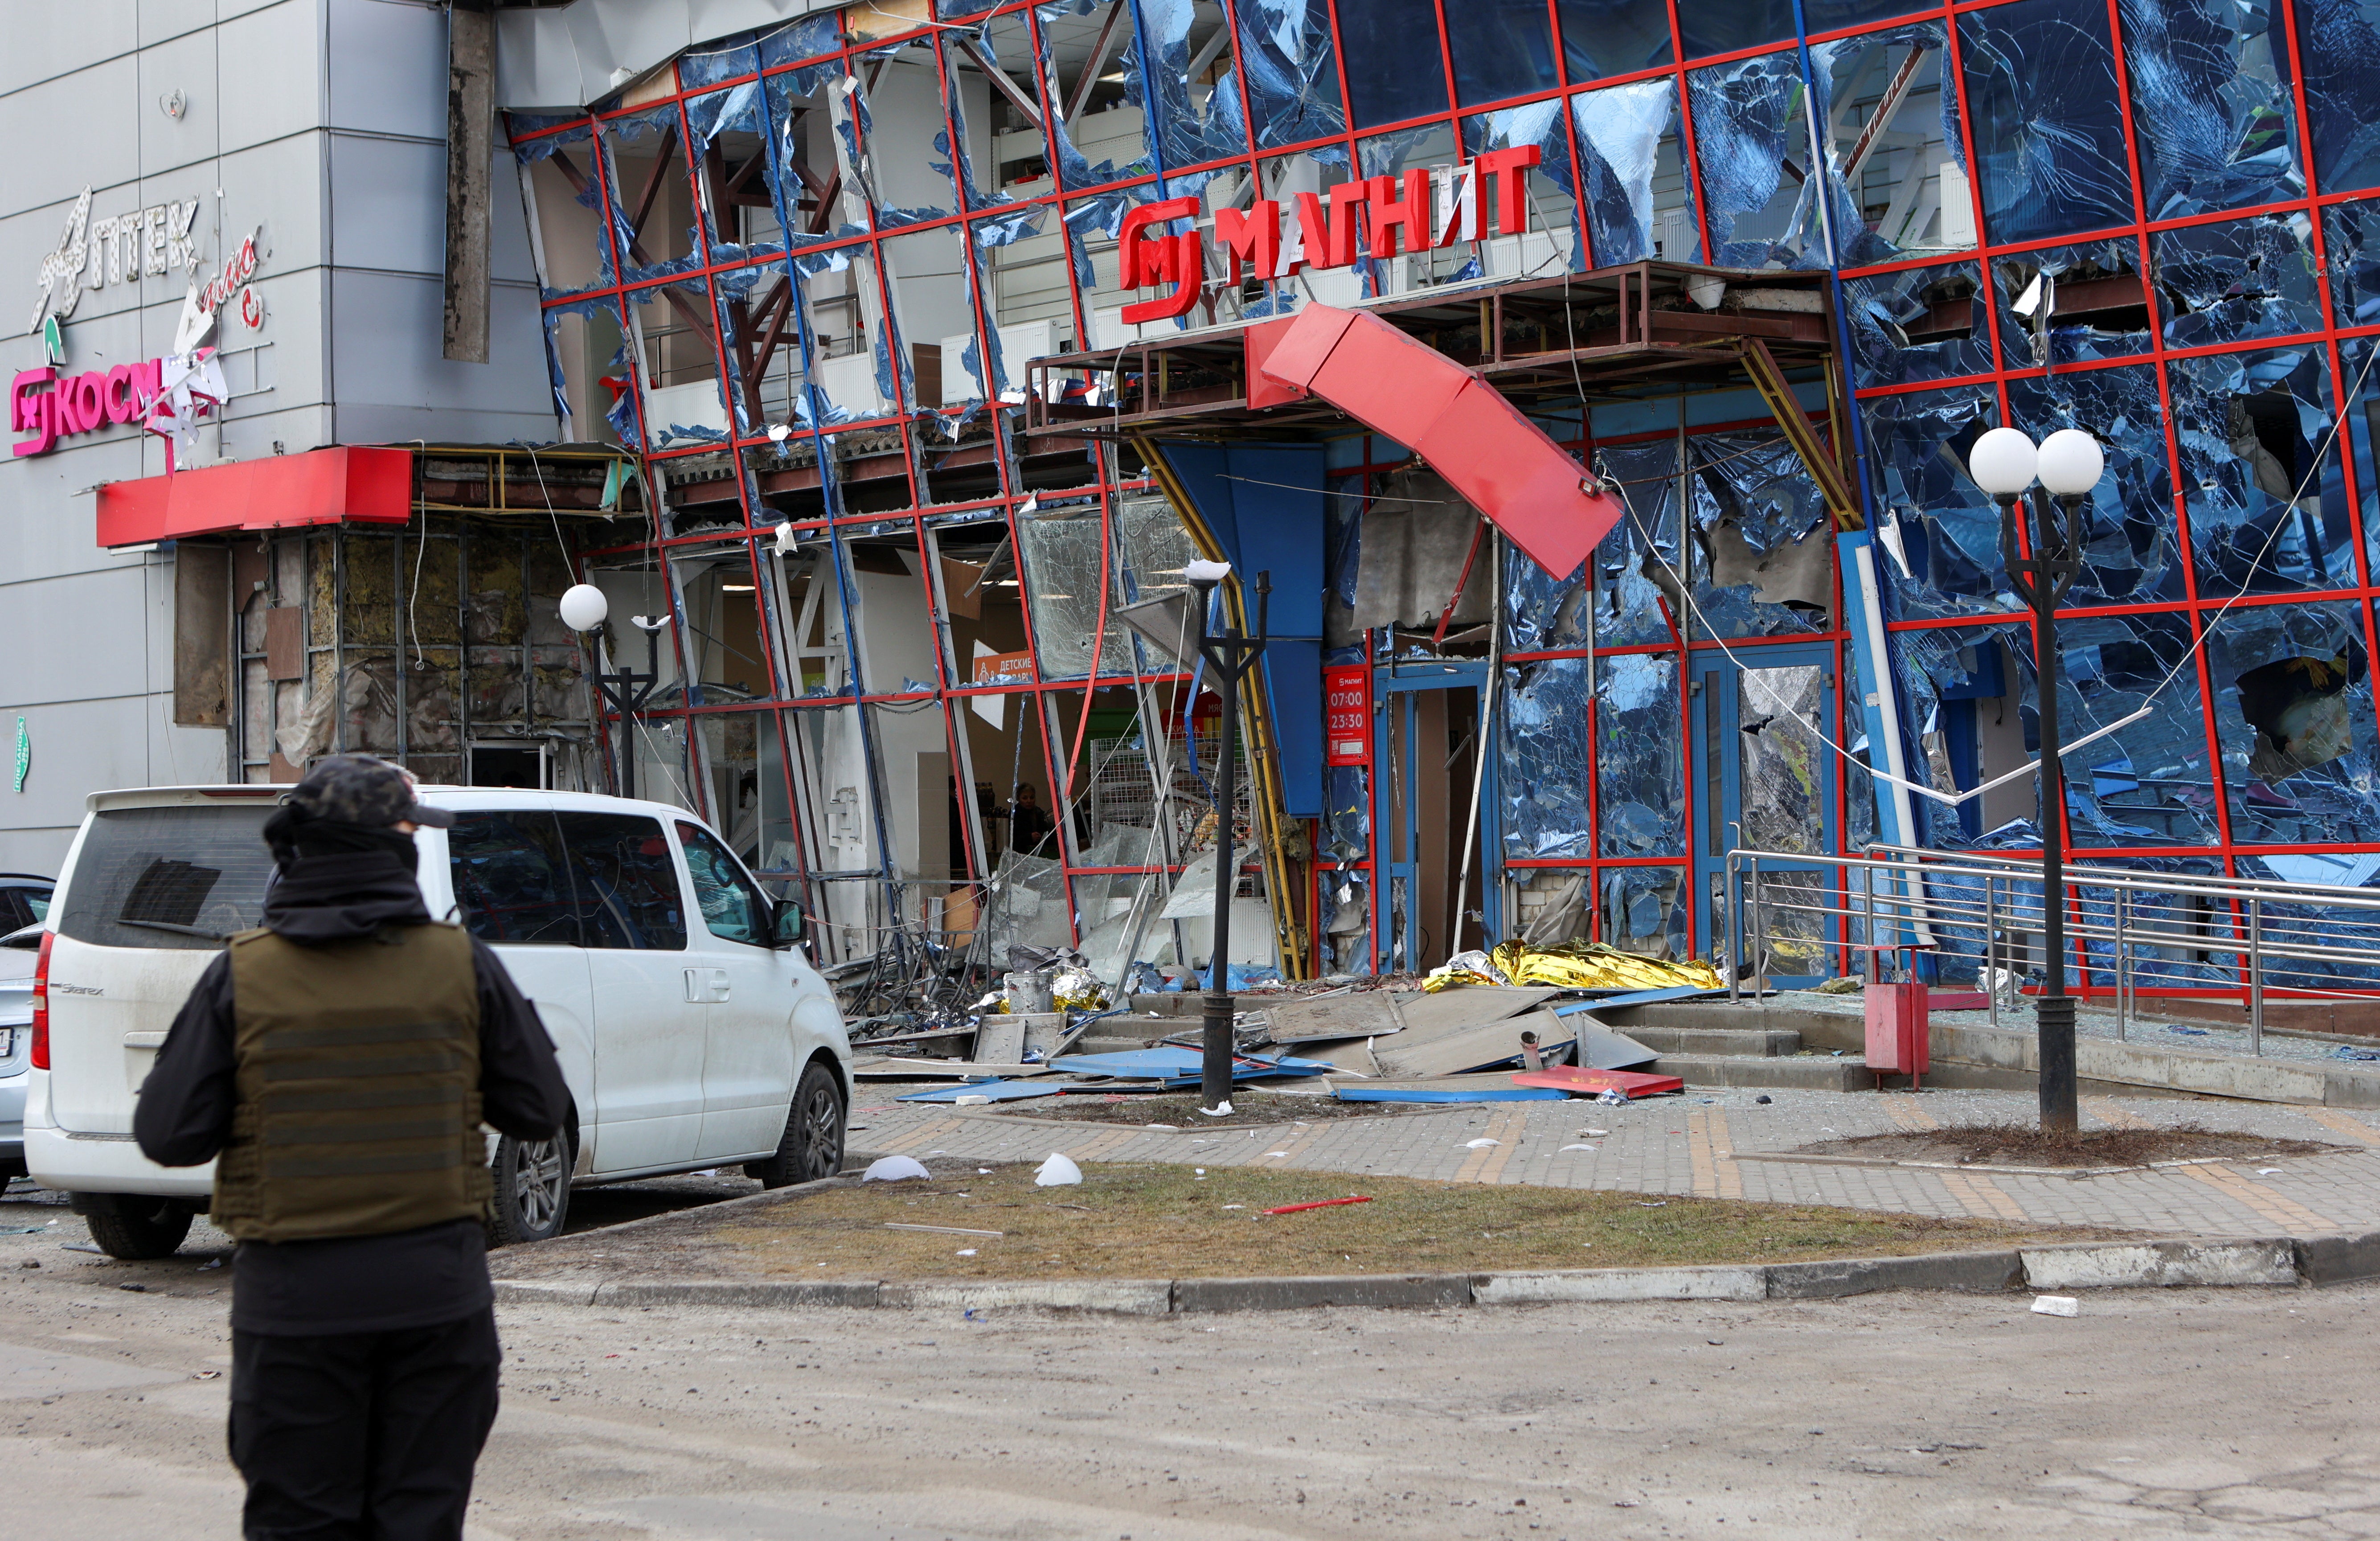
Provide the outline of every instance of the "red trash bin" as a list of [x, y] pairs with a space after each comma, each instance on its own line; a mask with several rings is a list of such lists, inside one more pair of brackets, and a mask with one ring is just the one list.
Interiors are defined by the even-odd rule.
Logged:
[[1928, 989], [1925, 981], [1912, 979], [1890, 984], [1867, 984], [1864, 991], [1865, 1020], [1865, 1063], [1874, 1073], [1921, 1076], [1929, 1069], [1929, 1022]]

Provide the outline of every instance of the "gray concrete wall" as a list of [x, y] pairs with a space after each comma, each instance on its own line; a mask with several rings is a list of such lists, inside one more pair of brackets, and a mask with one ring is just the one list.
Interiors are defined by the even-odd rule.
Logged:
[[[442, 358], [447, 25], [442, 7], [410, 0], [20, 0], [0, 24], [0, 141], [15, 147], [0, 191], [0, 381], [44, 362], [40, 340], [22, 332], [37, 302], [36, 275], [88, 185], [93, 221], [195, 199], [197, 275], [211, 276], [252, 227], [265, 254], [252, 283], [268, 310], [259, 330], [228, 316], [216, 335], [233, 396], [210, 450], [235, 461], [338, 443], [549, 440], [556, 433], [524, 222], [508, 162], [494, 181], [491, 363], [455, 364]], [[32, 738], [32, 766], [22, 794], [0, 770], [0, 869], [55, 871], [91, 790], [224, 778], [225, 732], [172, 726], [173, 552], [110, 553], [95, 544], [95, 489], [101, 482], [164, 473], [164, 442], [128, 423], [67, 439], [40, 457], [0, 456], [0, 769], [10, 765], [18, 716]], [[66, 325], [66, 376], [159, 357], [169, 348], [191, 273], [181, 266], [83, 290]], [[169, 116], [160, 100], [178, 91], [184, 110]]]

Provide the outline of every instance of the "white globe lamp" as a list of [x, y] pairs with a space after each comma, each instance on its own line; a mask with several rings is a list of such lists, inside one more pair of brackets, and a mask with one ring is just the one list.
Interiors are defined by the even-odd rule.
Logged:
[[576, 632], [586, 633], [601, 627], [608, 617], [608, 600], [602, 590], [593, 585], [582, 583], [566, 589], [558, 601], [558, 610], [564, 624]]
[[1971, 478], [1980, 489], [1997, 498], [2010, 498], [2022, 492], [2035, 479], [2039, 452], [2032, 440], [2019, 430], [2003, 427], [1991, 430], [1981, 435], [1970, 451], [1968, 467]]

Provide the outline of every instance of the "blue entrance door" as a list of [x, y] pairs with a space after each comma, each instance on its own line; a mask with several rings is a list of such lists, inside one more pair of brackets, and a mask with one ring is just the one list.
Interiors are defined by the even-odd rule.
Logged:
[[1472, 834], [1468, 884], [1463, 881], [1463, 857], [1478, 762], [1480, 702], [1488, 677], [1486, 662], [1427, 661], [1384, 665], [1375, 670], [1374, 788], [1376, 966], [1379, 972], [1425, 972], [1458, 951], [1501, 939], [1500, 889], [1490, 860], [1498, 852], [1494, 756], [1488, 754], [1477, 831]]
[[[1823, 646], [1737, 646], [1735, 655], [1698, 653], [1692, 677], [1692, 756], [1696, 816], [1693, 842], [1699, 894], [1698, 950], [1727, 967], [1755, 960], [1772, 984], [1808, 984], [1832, 976], [1840, 928], [1822, 911], [1834, 882], [1829, 856], [1838, 851], [1836, 754], [1821, 740], [1824, 725], [1837, 722], [1831, 649]], [[1729, 904], [1750, 916], [1751, 884], [1740, 872], [1730, 893], [1727, 855], [1736, 849], [1770, 853], [1759, 862], [1759, 951], [1736, 958], [1728, 933]]]

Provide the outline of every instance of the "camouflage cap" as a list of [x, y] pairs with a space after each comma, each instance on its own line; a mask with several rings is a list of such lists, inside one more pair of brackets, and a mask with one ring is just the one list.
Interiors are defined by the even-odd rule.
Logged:
[[315, 762], [285, 799], [312, 819], [375, 828], [388, 827], [403, 821], [436, 828], [451, 827], [455, 820], [452, 811], [425, 806], [417, 801], [414, 777], [400, 766], [368, 755], [337, 755]]

